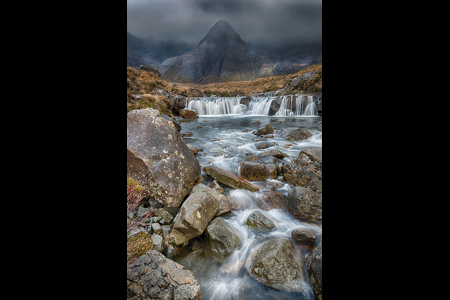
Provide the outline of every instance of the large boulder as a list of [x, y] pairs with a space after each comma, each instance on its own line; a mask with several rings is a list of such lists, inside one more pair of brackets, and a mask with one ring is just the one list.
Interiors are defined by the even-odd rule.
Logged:
[[252, 134], [259, 135], [257, 136], [269, 134], [274, 132], [274, 128], [269, 124], [263, 124], [257, 129], [252, 132]]
[[183, 109], [182, 108], [179, 112], [181, 117], [185, 118], [186, 119], [192, 119], [199, 118], [195, 110]]
[[318, 300], [322, 300], [322, 243], [321, 243], [309, 253], [306, 256], [307, 274], [314, 293]]
[[314, 149], [310, 148], [311, 149], [305, 149], [300, 152], [299, 156], [292, 160], [290, 163], [283, 165], [283, 171], [286, 182], [287, 182], [294, 186], [300, 186], [311, 189], [313, 191], [322, 194], [322, 149], [318, 148]]
[[230, 206], [228, 198], [215, 189], [209, 187], [201, 183], [200, 183], [196, 185], [195, 185], [189, 194], [200, 192], [206, 193], [208, 194], [216, 200], [218, 204], [218, 209], [216, 213], [215, 212], [215, 216], [218, 216], [226, 213], [231, 211], [231, 206]]
[[153, 109], [131, 110], [127, 115], [127, 173], [133, 178], [139, 181], [145, 188], [143, 197], [152, 197], [162, 204], [167, 207], [178, 207], [196, 182], [201, 173], [201, 169], [197, 160], [183, 140], [172, 122], [160, 117], [159, 112]]
[[169, 299], [192, 300], [200, 300], [202, 299], [199, 285], [192, 272], [181, 265], [167, 258], [162, 254], [152, 249], [140, 257], [127, 268], [127, 289], [128, 299], [138, 300], [139, 299]]
[[314, 192], [309, 189], [298, 186], [289, 190], [287, 198], [288, 204], [288, 210], [293, 216], [293, 217], [302, 221], [307, 221], [318, 222], [322, 221], [322, 195]]
[[173, 228], [168, 240], [170, 244], [179, 245], [189, 240], [202, 234], [208, 224], [219, 210], [219, 204], [216, 198], [211, 195], [212, 194], [199, 191], [191, 194], [183, 203], [173, 222]]
[[252, 192], [260, 190], [259, 188], [250, 183], [245, 180], [240, 178], [235, 175], [228, 172], [218, 167], [214, 166], [207, 166], [202, 169], [207, 174], [214, 178], [216, 180], [230, 187], [238, 189], [244, 189], [248, 190]]
[[224, 258], [230, 255], [232, 251], [239, 247], [240, 243], [240, 236], [239, 232], [235, 229], [223, 219], [220, 217], [215, 217], [209, 224], [205, 231], [207, 251], [213, 256], [220, 259]]
[[283, 159], [284, 157], [288, 157], [290, 156], [282, 152], [277, 149], [272, 149], [267, 151], [266, 151], [259, 155], [262, 157], [268, 156], [272, 156], [276, 158]]
[[263, 285], [271, 287], [276, 289], [294, 292], [301, 292], [307, 289], [307, 284], [303, 281], [305, 280], [303, 255], [301, 249], [295, 245], [293, 241], [289, 238], [271, 238], [260, 244], [246, 260], [245, 266], [250, 276]]

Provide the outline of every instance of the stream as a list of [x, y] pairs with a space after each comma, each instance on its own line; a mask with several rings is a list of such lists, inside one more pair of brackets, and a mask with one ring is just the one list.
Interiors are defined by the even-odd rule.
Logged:
[[[284, 237], [291, 238], [291, 232], [298, 228], [306, 228], [312, 230], [318, 237], [322, 232], [322, 226], [312, 223], [302, 222], [293, 218], [289, 212], [278, 209], [264, 211], [276, 221], [274, 230], [268, 231], [253, 231], [246, 224], [247, 217], [254, 211], [259, 209], [256, 201], [261, 193], [269, 190], [275, 186], [275, 190], [287, 195], [288, 191], [292, 186], [284, 182], [273, 179], [249, 182], [261, 189], [254, 193], [243, 189], [234, 189], [222, 185], [225, 194], [228, 198], [240, 203], [240, 207], [221, 217], [239, 232], [241, 236], [241, 245], [231, 255], [224, 259], [220, 260], [210, 256], [203, 256], [201, 247], [191, 252], [178, 255], [173, 259], [193, 272], [201, 287], [202, 299], [220, 300], [255, 299], [316, 299], [309, 284], [305, 266], [305, 279], [303, 292], [297, 293], [279, 290], [262, 285], [252, 278], [245, 269], [245, 261], [256, 246], [271, 237]], [[199, 151], [197, 158], [202, 168], [208, 165], [213, 165], [239, 176], [239, 164], [250, 154], [257, 155], [274, 148], [289, 155], [283, 159], [288, 162], [295, 158], [303, 148], [310, 147], [322, 148], [322, 129], [318, 123], [323, 120], [321, 116], [278, 116], [233, 114], [227, 115], [207, 115], [191, 120], [175, 117], [182, 127], [181, 133], [192, 132], [192, 136], [183, 137], [184, 141], [196, 147]], [[262, 124], [269, 123], [277, 130], [288, 128], [300, 128], [312, 132], [312, 137], [306, 140], [296, 141], [288, 141], [281, 137], [266, 138], [257, 136], [251, 133], [255, 129], [259, 128], [261, 124], [251, 124], [258, 120]], [[260, 150], [255, 147], [255, 139], [275, 143], [275, 145], [265, 149]], [[301, 248], [303, 257], [311, 251], [312, 247], [296, 245]], [[239, 112], [235, 110], [230, 113]], [[284, 147], [289, 144], [293, 146]]]

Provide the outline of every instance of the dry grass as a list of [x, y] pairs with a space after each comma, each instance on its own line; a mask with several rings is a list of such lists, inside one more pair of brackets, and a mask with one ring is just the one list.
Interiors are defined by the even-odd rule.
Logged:
[[[304, 69], [296, 73], [282, 76], [267, 77], [249, 81], [241, 81], [218, 83], [212, 83], [203, 85], [191, 83], [175, 83], [178, 89], [187, 91], [185, 92], [190, 96], [195, 96], [190, 91], [194, 89], [206, 94], [214, 94], [223, 96], [228, 93], [228, 96], [245, 95], [249, 95], [271, 91], [280, 89], [285, 86], [294, 78], [310, 71], [322, 71], [322, 64], [317, 64]], [[321, 87], [322, 83], [321, 76], [319, 81], [315, 82], [315, 85]]]

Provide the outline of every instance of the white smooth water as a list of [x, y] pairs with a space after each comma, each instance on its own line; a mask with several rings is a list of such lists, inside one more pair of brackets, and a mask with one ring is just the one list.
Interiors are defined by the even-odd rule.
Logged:
[[[267, 97], [254, 97], [248, 104], [248, 106], [240, 103], [241, 97], [214, 97], [192, 98], [186, 99], [185, 108], [196, 111], [198, 116], [236, 115], [257, 116], [268, 116], [272, 102], [278, 98], [274, 96]], [[298, 101], [293, 100], [293, 96], [283, 96], [279, 109], [276, 113], [277, 116], [318, 116], [318, 112], [312, 96], [308, 96], [296, 95], [296, 99], [300, 99]], [[293, 104], [295, 102], [295, 110]]]

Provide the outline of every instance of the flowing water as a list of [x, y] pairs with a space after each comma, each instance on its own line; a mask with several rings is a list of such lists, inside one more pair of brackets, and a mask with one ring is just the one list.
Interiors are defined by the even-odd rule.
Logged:
[[[222, 216], [221, 217], [238, 231], [241, 237], [241, 245], [228, 257], [221, 260], [203, 254], [201, 246], [188, 253], [181, 254], [173, 259], [193, 272], [200, 285], [203, 299], [219, 300], [252, 299], [315, 299], [307, 277], [305, 263], [305, 287], [302, 293], [287, 292], [264, 286], [249, 276], [245, 266], [245, 261], [255, 248], [265, 240], [271, 237], [290, 237], [293, 230], [299, 228], [309, 228], [318, 236], [322, 234], [322, 226], [317, 224], [302, 222], [293, 218], [288, 212], [277, 209], [266, 211], [275, 221], [276, 228], [267, 232], [252, 231], [246, 224], [246, 220], [250, 213], [259, 209], [258, 198], [263, 191], [269, 191], [271, 186], [275, 186], [276, 190], [286, 195], [290, 187], [287, 183], [272, 179], [260, 181], [249, 181], [261, 189], [257, 192], [250, 192], [246, 190], [229, 188], [223, 185], [226, 196], [232, 201], [240, 203], [240, 208]], [[183, 138], [186, 143], [190, 143], [200, 150], [197, 157], [202, 169], [207, 165], [213, 165], [239, 176], [239, 164], [250, 154], [257, 155], [268, 150], [277, 149], [289, 155], [283, 160], [287, 162], [296, 157], [304, 147], [322, 147], [322, 129], [318, 124], [322, 117], [316, 116], [266, 116], [246, 114], [233, 114], [233, 110], [219, 103], [219, 108], [207, 108], [219, 110], [215, 112], [231, 112], [231, 115], [209, 115], [205, 114], [196, 119], [188, 120], [177, 118], [182, 127], [182, 132], [193, 132], [192, 136]], [[251, 124], [258, 120], [262, 124], [269, 123], [277, 130], [285, 128], [301, 128], [305, 130], [310, 130], [313, 135], [310, 139], [299, 141], [288, 141], [280, 137], [267, 138], [267, 142], [275, 142], [274, 146], [261, 150], [257, 149], [254, 144], [255, 139], [265, 139], [252, 134], [252, 130], [256, 129], [261, 125]], [[258, 114], [262, 114], [264, 106], [274, 99], [268, 98], [253, 102], [257, 105], [250, 106], [250, 110]], [[304, 246], [302, 252], [303, 257], [312, 249]], [[200, 105], [192, 100], [188, 105]], [[239, 107], [239, 102], [235, 102], [234, 107]], [[287, 143], [293, 145], [286, 148]], [[275, 124], [276, 120], [283, 123]]]
[[[279, 97], [271, 96], [265, 97], [253, 97], [248, 106], [240, 103], [241, 97], [218, 97], [186, 98], [185, 107], [191, 110], [195, 110], [199, 116], [210, 115], [261, 115], [268, 116], [271, 104]], [[312, 96], [300, 95], [295, 95], [295, 98], [290, 96], [284, 96], [282, 97], [279, 109], [276, 114], [278, 116], [318, 116], [318, 112]]]

